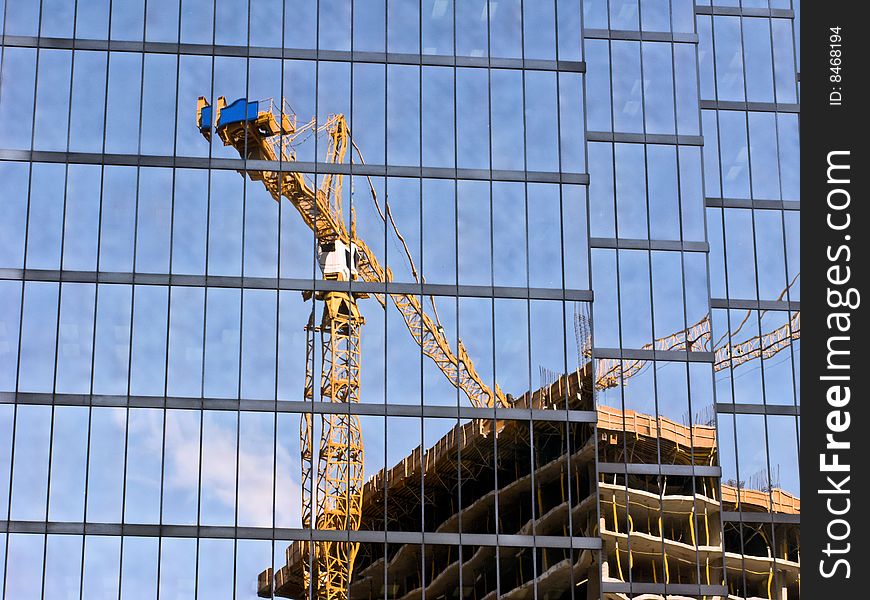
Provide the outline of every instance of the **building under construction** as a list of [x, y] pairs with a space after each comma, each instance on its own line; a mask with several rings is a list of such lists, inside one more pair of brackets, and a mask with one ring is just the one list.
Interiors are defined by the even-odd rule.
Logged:
[[[659, 458], [672, 465], [715, 465], [719, 459], [714, 426], [693, 426], [600, 405], [597, 424], [537, 423], [515, 420], [473, 420], [456, 428], [429, 449], [420, 448], [396, 465], [377, 474], [364, 487], [361, 529], [376, 531], [418, 531], [444, 533], [497, 534], [507, 540], [516, 535], [600, 537], [602, 550], [574, 548], [526, 548], [497, 546], [362, 543], [353, 570], [348, 596], [353, 599], [414, 598], [593, 598], [662, 597], [655, 594], [638, 596], [602, 591], [629, 582], [636, 587], [665, 583], [672, 591], [667, 598], [685, 598], [678, 590], [730, 581], [727, 598], [799, 598], [800, 581], [798, 520], [776, 526], [775, 538], [769, 524], [744, 524], [744, 529], [722, 521], [722, 511], [796, 517], [800, 516], [800, 499], [781, 489], [755, 490], [723, 484], [715, 477], [614, 474], [596, 474], [596, 463], [638, 463], [655, 466]], [[569, 398], [568, 411], [593, 411], [591, 368], [586, 368], [515, 400], [514, 408], [551, 409]], [[259, 577], [259, 595], [304, 598], [305, 542], [299, 541], [286, 548], [286, 562], [273, 575], [270, 568]]]

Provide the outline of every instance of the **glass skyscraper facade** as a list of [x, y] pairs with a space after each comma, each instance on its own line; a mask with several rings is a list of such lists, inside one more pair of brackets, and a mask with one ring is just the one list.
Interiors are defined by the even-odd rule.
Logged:
[[759, 598], [800, 598], [799, 369], [800, 364], [799, 143], [799, 4], [785, 0], [0, 0], [0, 578], [5, 599], [488, 598]]
[[[700, 101], [704, 142], [704, 162], [713, 339], [729, 340], [734, 345], [761, 335], [761, 359], [743, 362], [733, 351], [730, 365], [714, 372], [722, 476], [723, 536], [726, 550], [743, 556], [728, 580], [729, 592], [771, 598], [800, 597], [800, 485], [798, 469], [800, 403], [800, 367], [799, 136], [799, 4], [744, 5], [740, 11], [707, 9], [696, 17], [699, 40]], [[791, 337], [786, 350], [783, 333]]]

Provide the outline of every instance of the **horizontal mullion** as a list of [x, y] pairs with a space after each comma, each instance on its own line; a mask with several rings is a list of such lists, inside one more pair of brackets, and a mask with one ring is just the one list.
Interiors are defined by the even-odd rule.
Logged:
[[627, 30], [604, 29], [588, 28], [583, 30], [583, 37], [587, 39], [603, 39], [633, 41], [650, 41], [665, 42], [688, 43], [698, 43], [698, 36], [696, 33], [684, 32], [666, 32]]
[[0, 268], [0, 280], [52, 282], [120, 284], [170, 286], [285, 290], [294, 291], [331, 291], [372, 294], [395, 294], [442, 297], [546, 300], [591, 302], [595, 296], [591, 290], [548, 288], [521, 288], [517, 287], [416, 283], [344, 281], [309, 279], [171, 274], [31, 269]]
[[714, 363], [716, 355], [712, 352], [699, 352], [697, 351], [689, 352], [681, 350], [664, 350], [617, 348], [607, 348], [595, 347], [592, 352], [594, 358], [602, 359], [629, 360], [647, 360], [670, 361]]
[[650, 475], [713, 477], [721, 477], [721, 468], [717, 466], [697, 465], [662, 464], [650, 463], [646, 464], [634, 463], [618, 463], [598, 462], [597, 467], [598, 473], [621, 474]]
[[635, 143], [647, 144], [670, 145], [703, 146], [704, 142], [702, 135], [683, 135], [638, 133], [595, 131], [587, 131], [586, 136], [587, 141], [594, 142]]
[[76, 152], [0, 149], [0, 160], [12, 161], [154, 167], [237, 170], [260, 170], [289, 173], [363, 175], [385, 177], [397, 177], [497, 181], [576, 184], [584, 185], [589, 183], [589, 176], [585, 173], [529, 171], [402, 166], [363, 164], [343, 164], [312, 162], [288, 162], [226, 158], [191, 157], [162, 155], [111, 154]]
[[586, 549], [596, 550], [601, 548], [601, 538], [587, 537], [515, 535], [508, 536], [495, 534], [386, 531], [320, 530], [315, 529], [254, 527], [101, 523], [5, 520], [0, 522], [0, 531], [11, 533], [116, 536], [209, 538], [296, 541], [347, 541], [365, 543], [424, 544], [452, 545], [503, 546], [508, 537], [511, 546]]
[[716, 403], [715, 408], [716, 412], [720, 414], [754, 414], [783, 415], [800, 416], [800, 407], [793, 405], [773, 405], [737, 403], [726, 403]]
[[258, 46], [215, 45], [186, 43], [65, 38], [6, 35], [2, 37], [2, 44], [11, 47], [122, 52], [161, 54], [231, 57], [366, 63], [506, 69], [518, 69], [575, 72], [585, 72], [585, 61], [484, 57], [384, 52], [299, 49]]
[[669, 240], [653, 240], [626, 238], [613, 238], [593, 237], [588, 241], [591, 248], [616, 249], [662, 250], [692, 252], [709, 252], [709, 244], [706, 242], [700, 242]]
[[[36, 392], [0, 392], [0, 404], [134, 408], [292, 413], [290, 414], [350, 414], [362, 416], [414, 417], [421, 418], [488, 419], [548, 422], [597, 423], [596, 411], [569, 410], [555, 409], [551, 410], [511, 408], [481, 408], [469, 406], [454, 406], [410, 404], [406, 405], [381, 403], [345, 403], [275, 400], [176, 397], [98, 394], [43, 393]], [[459, 402], [467, 403], [465, 396], [460, 393]]]
[[795, 19], [795, 12], [791, 9], [750, 7], [728, 6], [709, 6], [695, 5], [695, 14], [702, 15], [712, 15], [733, 16], [756, 17], [785, 18]]
[[800, 514], [791, 514], [760, 512], [738, 511], [722, 511], [722, 520], [725, 522], [737, 523], [741, 522], [748, 523], [763, 523], [786, 524], [800, 524]]
[[794, 113], [800, 113], [800, 105], [796, 103], [758, 102], [724, 101], [710, 100], [700, 100], [701, 109], [746, 111], [755, 112], [771, 112]]
[[606, 581], [601, 583], [601, 591], [606, 593], [621, 594], [649, 594], [661, 597], [669, 597], [673, 595], [697, 597], [727, 597], [729, 591], [724, 585], [700, 584], [686, 584], [627, 582]]
[[757, 300], [745, 299], [723, 298], [710, 298], [710, 304], [711, 308], [721, 309], [762, 310], [787, 311], [800, 311], [800, 301], [775, 300]]
[[766, 210], [777, 210], [800, 211], [800, 201], [755, 199], [723, 198], [709, 197], [705, 199], [705, 206], [713, 208], [746, 208]]

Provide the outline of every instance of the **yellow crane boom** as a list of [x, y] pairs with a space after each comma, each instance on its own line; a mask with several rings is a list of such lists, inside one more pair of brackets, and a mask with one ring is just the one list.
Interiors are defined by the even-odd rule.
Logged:
[[[342, 163], [351, 137], [344, 115], [333, 115], [320, 127], [313, 121], [297, 128], [294, 115], [284, 110], [277, 110], [271, 102], [261, 111], [258, 102], [236, 101], [228, 108], [224, 99], [219, 97], [217, 104], [217, 131], [225, 145], [231, 145], [246, 159], [290, 163], [296, 160], [293, 143], [301, 133], [311, 130], [325, 130], [330, 134], [329, 163]], [[383, 267], [375, 254], [365, 242], [348, 231], [341, 214], [341, 176], [326, 175], [319, 189], [313, 190], [300, 172], [250, 170], [245, 172], [252, 180], [261, 181], [276, 201], [287, 197], [313, 232], [320, 246], [337, 242], [355, 255], [355, 268], [360, 279], [367, 282], [390, 282], [394, 279], [391, 269]], [[415, 295], [390, 293], [390, 297], [397, 308], [415, 341], [421, 346], [423, 354], [431, 358], [448, 379], [462, 390], [475, 407], [510, 406], [508, 399], [497, 385], [489, 386], [477, 372], [460, 339], [455, 352], [441, 327], [425, 310], [419, 298]], [[198, 100], [197, 119], [201, 131], [210, 133], [211, 108], [204, 96]], [[235, 121], [235, 115], [221, 122], [228, 110], [241, 111], [233, 108], [241, 102], [258, 106], [246, 109], [244, 120]], [[374, 294], [381, 306], [387, 305], [383, 294]]]

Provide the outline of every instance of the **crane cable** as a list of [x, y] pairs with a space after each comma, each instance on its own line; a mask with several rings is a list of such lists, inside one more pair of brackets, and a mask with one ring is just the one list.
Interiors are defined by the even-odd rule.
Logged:
[[[376, 192], [370, 176], [366, 174], [365, 178], [369, 186], [371, 196], [376, 210], [381, 219], [385, 224], [389, 224], [402, 246], [409, 264], [414, 280], [418, 283], [426, 283], [425, 278], [419, 274], [415, 265], [412, 254], [404, 237], [397, 227], [389, 203], [388, 199], [385, 198], [385, 208], [384, 212], [379, 205]], [[440, 330], [444, 329], [439, 316], [433, 295], [429, 295], [428, 297], [433, 310], [436, 323]], [[361, 164], [366, 165], [364, 158], [360, 149], [354, 140], [348, 128], [348, 135], [352, 146], [356, 151]], [[351, 164], [354, 159], [351, 156]]]

